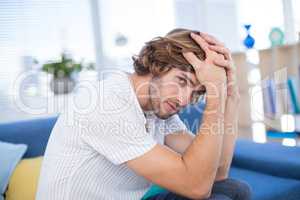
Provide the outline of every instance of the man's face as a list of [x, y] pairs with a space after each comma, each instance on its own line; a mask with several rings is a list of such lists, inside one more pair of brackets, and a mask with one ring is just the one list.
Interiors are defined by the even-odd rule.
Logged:
[[203, 88], [197, 79], [194, 73], [183, 71], [174, 67], [170, 71], [163, 75], [158, 77], [153, 77], [150, 83], [149, 91], [151, 104], [153, 109], [158, 118], [166, 119], [171, 116], [177, 113], [184, 107], [189, 104], [198, 93], [201, 88]]

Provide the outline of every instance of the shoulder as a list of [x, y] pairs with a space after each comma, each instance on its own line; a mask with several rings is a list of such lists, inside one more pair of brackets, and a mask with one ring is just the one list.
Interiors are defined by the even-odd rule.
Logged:
[[111, 118], [112, 117], [122, 118], [127, 117], [135, 119], [139, 118], [143, 120], [144, 115], [140, 106], [135, 92], [128, 76], [125, 72], [119, 71], [113, 71], [107, 75], [107, 77], [96, 83], [95, 89], [92, 95], [86, 96], [82, 96], [83, 99], [89, 98], [89, 101], [93, 108], [91, 111], [91, 116], [104, 118], [107, 117]]

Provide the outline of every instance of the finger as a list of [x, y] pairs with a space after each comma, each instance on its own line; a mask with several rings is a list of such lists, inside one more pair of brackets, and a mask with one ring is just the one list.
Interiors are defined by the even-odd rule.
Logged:
[[222, 46], [224, 46], [224, 44], [218, 40], [213, 36], [206, 33], [201, 32], [200, 34], [203, 38], [204, 39], [210, 44]]
[[237, 91], [239, 91], [239, 87], [238, 86], [235, 82], [231, 81], [227, 83], [227, 95], [230, 96], [240, 93]]
[[230, 82], [236, 83], [236, 78], [235, 74], [228, 70], [226, 71], [226, 75], [229, 83]]
[[225, 68], [226, 70], [227, 71], [232, 74], [235, 74], [235, 66], [232, 61], [233, 60], [228, 60], [224, 58], [223, 54], [217, 54], [217, 56], [212, 60], [215, 65]]
[[215, 59], [214, 58], [213, 63], [218, 66], [223, 67], [227, 70], [233, 70], [231, 67], [231, 62], [227, 60], [223, 59]]
[[223, 54], [225, 57], [225, 59], [230, 60], [231, 60], [231, 55], [230, 50], [223, 46], [214, 46], [210, 45], [209, 48], [210, 49], [217, 52], [218, 53]]
[[209, 48], [209, 44], [203, 39], [202, 40], [201, 36], [196, 34], [192, 32], [191, 35], [192, 39], [201, 47], [206, 54], [209, 54], [210, 52]]
[[202, 62], [193, 52], [184, 52], [182, 53], [184, 57], [193, 67], [195, 71], [201, 66]]

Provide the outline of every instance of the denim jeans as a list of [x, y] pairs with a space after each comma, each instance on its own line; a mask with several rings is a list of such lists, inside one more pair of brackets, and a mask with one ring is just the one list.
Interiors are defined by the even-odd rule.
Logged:
[[[207, 199], [205, 200], [250, 200], [251, 198], [251, 190], [249, 186], [249, 185], [244, 182], [235, 179], [229, 178], [224, 180], [215, 182], [213, 186], [211, 196]], [[191, 200], [189, 199], [170, 192], [165, 192], [151, 197], [146, 200]]]

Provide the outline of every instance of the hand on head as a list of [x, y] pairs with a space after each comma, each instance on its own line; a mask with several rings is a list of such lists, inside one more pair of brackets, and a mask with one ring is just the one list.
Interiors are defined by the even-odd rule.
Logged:
[[236, 83], [236, 78], [235, 67], [232, 59], [230, 50], [224, 46], [224, 44], [219, 41], [211, 35], [204, 33], [197, 34], [191, 33], [192, 40], [195, 40], [198, 45], [202, 48], [206, 55], [206, 57], [203, 61], [197, 58], [195, 54], [191, 52], [184, 52], [183, 55], [190, 64], [194, 67], [198, 80], [205, 85], [208, 84], [227, 84], [227, 96], [237, 95], [238, 91]]

